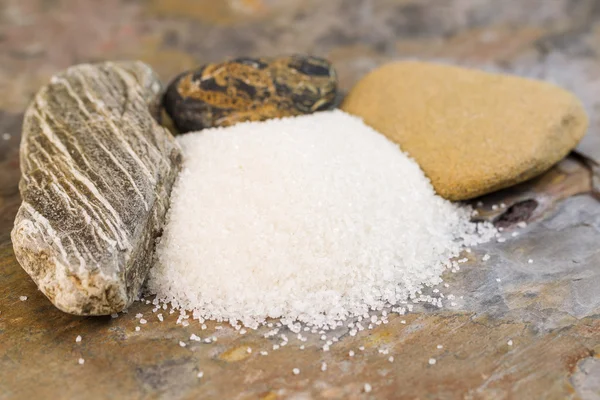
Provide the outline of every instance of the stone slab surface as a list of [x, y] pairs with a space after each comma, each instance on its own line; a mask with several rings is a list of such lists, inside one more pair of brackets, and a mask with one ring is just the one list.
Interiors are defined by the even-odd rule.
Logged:
[[[37, 89], [60, 69], [86, 61], [133, 58], [150, 63], [164, 81], [195, 65], [240, 55], [269, 56], [292, 50], [331, 58], [338, 71], [341, 89], [347, 90], [361, 75], [384, 62], [398, 57], [448, 60], [458, 63], [553, 76], [568, 81], [578, 73], [600, 76], [600, 2], [595, 0], [528, 0], [509, 2], [490, 0], [380, 0], [236, 0], [218, 2], [198, 0], [108, 0], [101, 2], [58, 0], [6, 0], [0, 3], [0, 182], [0, 399], [59, 398], [159, 398], [180, 399], [203, 398], [318, 398], [341, 399], [377, 398], [424, 399], [599, 399], [600, 303], [600, 206], [592, 195], [589, 162], [573, 155], [540, 178], [485, 198], [480, 209], [483, 218], [500, 219], [508, 234], [507, 242], [490, 244], [473, 252], [460, 271], [447, 277], [456, 306], [442, 310], [417, 309], [408, 316], [390, 318], [390, 323], [352, 337], [346, 335], [327, 353], [321, 352], [319, 341], [307, 341], [303, 352], [291, 334], [289, 344], [274, 353], [270, 348], [279, 341], [262, 337], [264, 332], [241, 334], [209, 324], [204, 332], [195, 321], [185, 328], [176, 324], [176, 315], [163, 311], [164, 322], [159, 322], [152, 305], [137, 302], [117, 318], [72, 317], [57, 310], [39, 291], [15, 260], [9, 235], [20, 200], [17, 189], [19, 177], [18, 146], [22, 113]], [[599, 127], [592, 122], [591, 135], [581, 145], [594, 157]], [[205, 338], [210, 332], [219, 338], [211, 345], [188, 341], [192, 332]], [[524, 219], [529, 225], [513, 238], [514, 222]], [[589, 83], [574, 90], [584, 98]], [[142, 325], [134, 315], [143, 313], [148, 322]], [[362, 390], [365, 382], [374, 388], [368, 395]], [[507, 207], [495, 210], [490, 206], [504, 202]], [[319, 369], [323, 360], [329, 365], [325, 373]], [[389, 348], [389, 355], [378, 354], [381, 347]], [[302, 371], [297, 376], [290, 373], [295, 366]], [[269, 350], [269, 356], [260, 356], [259, 350]], [[350, 349], [358, 353], [351, 359], [347, 356]], [[491, 260], [480, 261], [487, 252]]]

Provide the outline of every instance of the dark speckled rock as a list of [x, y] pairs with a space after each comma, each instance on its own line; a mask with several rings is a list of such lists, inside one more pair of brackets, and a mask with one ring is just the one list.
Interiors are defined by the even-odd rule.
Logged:
[[20, 189], [23, 201], [16, 217], [12, 237], [15, 254], [20, 264], [54, 305], [65, 312], [81, 315], [100, 315], [118, 312], [130, 305], [137, 295], [150, 267], [155, 240], [161, 231], [169, 201], [169, 195], [181, 161], [180, 150], [173, 137], [150, 116], [149, 106], [160, 89], [160, 83], [150, 67], [140, 62], [107, 63], [92, 65], [83, 63], [53, 77], [50, 83], [39, 91], [25, 114], [20, 154], [22, 174]]
[[169, 86], [163, 98], [163, 107], [180, 133], [214, 127], [229, 126], [239, 122], [263, 120], [310, 113], [330, 108], [335, 102], [337, 83], [335, 71], [328, 61], [313, 56], [294, 55], [294, 56], [274, 58], [239, 58], [227, 62], [205, 65], [195, 70], [186, 72], [175, 78]]

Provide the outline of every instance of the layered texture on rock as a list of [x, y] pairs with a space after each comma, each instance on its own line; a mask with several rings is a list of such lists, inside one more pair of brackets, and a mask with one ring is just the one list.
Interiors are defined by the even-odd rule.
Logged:
[[114, 313], [127, 307], [136, 296], [149, 270], [156, 238], [160, 235], [169, 201], [169, 195], [181, 162], [180, 150], [172, 136], [151, 117], [148, 107], [160, 90], [160, 83], [150, 67], [140, 62], [107, 63], [93, 65], [85, 64], [72, 67], [52, 78], [51, 82], [38, 92], [25, 114], [20, 157], [22, 173], [20, 188], [23, 201], [16, 217], [12, 238], [15, 255], [22, 266], [37, 284], [40, 290], [62, 311], [81, 315], [100, 315]]

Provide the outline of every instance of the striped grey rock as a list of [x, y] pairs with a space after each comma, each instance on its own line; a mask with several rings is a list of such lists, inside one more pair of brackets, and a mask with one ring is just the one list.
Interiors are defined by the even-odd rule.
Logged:
[[140, 62], [107, 62], [93, 65], [85, 64], [72, 67], [52, 78], [50, 83], [38, 92], [25, 114], [20, 154], [22, 175], [20, 189], [23, 202], [17, 214], [12, 234], [13, 247], [18, 261], [46, 296], [62, 311], [79, 315], [105, 315], [123, 310], [136, 298], [150, 267], [156, 238], [160, 235], [169, 201], [170, 192], [181, 164], [180, 149], [172, 136], [152, 118], [149, 109], [160, 89], [160, 83], [150, 67]]

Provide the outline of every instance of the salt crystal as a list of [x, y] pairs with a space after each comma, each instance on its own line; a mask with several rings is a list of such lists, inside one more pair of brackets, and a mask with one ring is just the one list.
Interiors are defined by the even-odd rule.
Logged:
[[369, 383], [365, 383], [364, 385], [364, 389], [365, 393], [370, 393], [372, 391], [372, 387]]
[[147, 320], [146, 320], [142, 318], [142, 319], [139, 320], [140, 324], [146, 324], [147, 322]]
[[301, 345], [299, 348], [301, 349], [299, 350], [304, 350], [305, 349], [305, 345]]
[[533, 259], [529, 259], [528, 262], [530, 264], [534, 263], [533, 262]]
[[20, 301], [25, 301], [29, 298], [28, 297], [23, 295], [24, 296], [21, 296], [19, 297]]
[[162, 322], [163, 322], [164, 319], [162, 314], [160, 312], [157, 316], [157, 317], [161, 323]]
[[436, 364], [437, 360], [436, 362], [436, 359], [432, 358], [430, 358], [428, 362], [431, 366], [432, 365]]
[[298, 375], [300, 372], [301, 371], [297, 368], [294, 368], [292, 371], [294, 375]]
[[513, 341], [511, 340], [510, 339], [507, 343], [508, 346], [512, 346], [513, 345]]
[[198, 372], [197, 376], [198, 378], [202, 378], [204, 375], [203, 371], [199, 371], [201, 372]]
[[85, 362], [86, 361], [82, 358], [80, 358], [79, 357], [78, 362], [79, 365], [83, 365]]
[[82, 337], [79, 335], [78, 335], [75, 340], [76, 342], [80, 342], [82, 341]]
[[488, 261], [490, 259], [490, 255], [489, 254], [485, 254], [482, 258], [483, 261]]
[[322, 362], [321, 367], [321, 371], [323, 371], [323, 372], [327, 370], [327, 364], [324, 362]]
[[[444, 200], [435, 194], [430, 182], [416, 163], [391, 142], [357, 118], [337, 110], [304, 116], [247, 123], [178, 136], [185, 162], [173, 192], [164, 233], [157, 247], [157, 265], [150, 270], [148, 288], [160, 303], [170, 301], [202, 318], [242, 322], [253, 329], [266, 321], [267, 317], [282, 318], [291, 329], [298, 318], [320, 329], [338, 326], [339, 321], [359, 315], [370, 320], [370, 330], [379, 318], [364, 312], [383, 303], [396, 304], [411, 297], [421, 288], [437, 284], [449, 261], [466, 248], [489, 240], [497, 232], [490, 223], [470, 223], [470, 209]], [[370, 161], [357, 168], [358, 159]], [[406, 235], [406, 226], [411, 226], [410, 235]], [[364, 296], [363, 293], [379, 293], [375, 296]], [[414, 248], [426, 249], [415, 253]]]
[[181, 347], [186, 347], [186, 343], [182, 341], [179, 341], [180, 348]]
[[351, 350], [349, 352], [349, 356], [352, 357], [355, 355], [355, 352]]
[[520, 228], [522, 228], [522, 229], [527, 227], [527, 223], [523, 221], [522, 221], [518, 223], [517, 222], [517, 226]]
[[141, 328], [138, 326], [136, 326], [135, 329], [135, 331], [140, 331]]
[[143, 317], [143, 314], [141, 313], [137, 313], [135, 316], [136, 319], [139, 319]]
[[264, 356], [268, 355], [268, 352], [266, 351], [260, 351], [260, 354]]
[[364, 351], [365, 347], [364, 346], [360, 346], [359, 349], [359, 350]]
[[443, 347], [443, 345], [439, 344], [438, 346], [437, 344], [437, 349], [442, 349]]
[[7, 141], [11, 139], [11, 135], [8, 133], [3, 133], [2, 136], [3, 140]]
[[248, 347], [246, 351], [247, 351], [248, 354], [252, 353], [252, 348]]
[[388, 359], [389, 362], [392, 363], [394, 362], [394, 357], [392, 356], [391, 355]]

